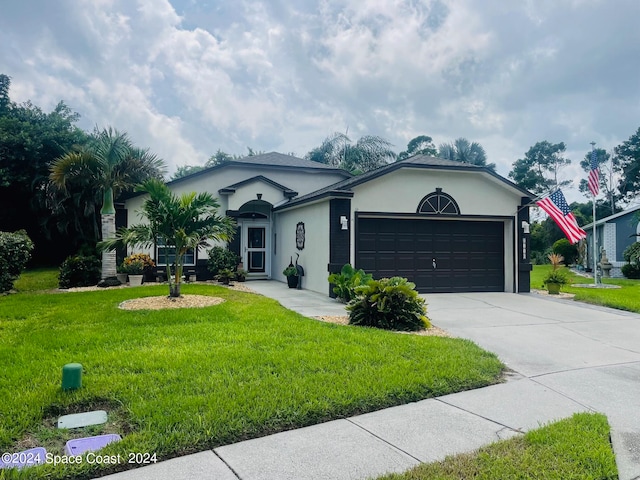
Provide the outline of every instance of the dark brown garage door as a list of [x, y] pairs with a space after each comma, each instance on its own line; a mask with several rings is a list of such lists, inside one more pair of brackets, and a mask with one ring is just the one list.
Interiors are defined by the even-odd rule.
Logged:
[[366, 218], [359, 218], [356, 245], [356, 266], [378, 278], [396, 276], [405, 277], [414, 282], [421, 293], [504, 291], [504, 226], [503, 222], [479, 221]]

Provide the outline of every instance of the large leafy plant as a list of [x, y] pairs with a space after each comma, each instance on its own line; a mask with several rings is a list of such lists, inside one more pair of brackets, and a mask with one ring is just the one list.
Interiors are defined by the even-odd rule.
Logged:
[[356, 288], [356, 298], [349, 303], [346, 308], [349, 312], [349, 324], [374, 327], [385, 329], [404, 331], [415, 331], [430, 327], [430, 323], [426, 315], [425, 300], [419, 296], [414, 283], [410, 282], [405, 278], [396, 277], [370, 281], [366, 284]]
[[361, 269], [356, 270], [349, 264], [345, 264], [342, 268], [340, 273], [333, 273], [328, 277], [328, 281], [334, 285], [333, 291], [339, 299], [347, 302], [355, 298], [356, 294], [356, 288], [366, 284], [372, 280], [372, 276]]
[[80, 254], [74, 255], [67, 257], [61, 265], [59, 273], [59, 287], [64, 289], [78, 287], [94, 286], [100, 281], [101, 265], [101, 261], [96, 256]]
[[21, 230], [16, 232], [0, 232], [0, 292], [12, 290], [14, 281], [18, 278], [21, 272], [30, 258], [34, 247], [33, 243], [25, 231]]
[[237, 254], [230, 250], [219, 246], [215, 246], [209, 250], [207, 265], [209, 271], [215, 276], [219, 274], [221, 270], [229, 269], [235, 271], [240, 261], [240, 259]]

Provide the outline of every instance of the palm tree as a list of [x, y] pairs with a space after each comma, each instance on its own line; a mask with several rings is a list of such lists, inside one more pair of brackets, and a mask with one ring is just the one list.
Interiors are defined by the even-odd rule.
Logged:
[[119, 229], [115, 238], [106, 240], [100, 243], [98, 247], [106, 251], [125, 246], [139, 246], [145, 248], [153, 247], [161, 242], [173, 251], [175, 258], [175, 269], [172, 276], [171, 262], [167, 261], [167, 277], [169, 281], [169, 297], [179, 297], [185, 255], [188, 250], [205, 246], [209, 240], [231, 241], [236, 230], [235, 222], [230, 218], [217, 215], [218, 201], [208, 192], [198, 193], [192, 192], [176, 196], [161, 180], [149, 179], [137, 189], [148, 194], [148, 198], [144, 201], [141, 212], [147, 219], [147, 223]]
[[465, 138], [458, 138], [453, 143], [447, 144], [442, 144], [439, 146], [438, 157], [446, 159], [474, 165], [486, 167], [495, 171], [496, 164], [487, 164], [486, 154], [484, 149], [478, 142], [470, 142]]
[[[121, 192], [132, 190], [135, 185], [153, 177], [162, 177], [165, 163], [155, 155], [146, 150], [135, 148], [127, 135], [109, 127], [99, 132], [94, 132], [93, 137], [87, 146], [81, 147], [64, 155], [53, 162], [50, 168], [50, 180], [58, 188], [67, 193], [69, 187], [79, 182], [87, 188], [102, 194], [101, 213], [101, 231], [103, 240], [114, 238], [116, 230], [114, 200]], [[116, 251], [105, 252], [102, 256], [102, 279], [116, 276]]]
[[392, 144], [378, 136], [363, 136], [354, 144], [344, 133], [336, 133], [326, 138], [320, 146], [313, 149], [306, 155], [307, 159], [344, 169], [356, 174], [372, 170], [395, 160], [396, 154], [391, 150]]

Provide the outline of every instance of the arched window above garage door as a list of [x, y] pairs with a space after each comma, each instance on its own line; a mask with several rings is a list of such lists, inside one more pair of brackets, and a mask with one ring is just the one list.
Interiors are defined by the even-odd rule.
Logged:
[[418, 206], [417, 213], [420, 213], [430, 215], [460, 215], [460, 210], [455, 200], [449, 195], [443, 192], [441, 188], [436, 188], [436, 191], [429, 194], [422, 199]]

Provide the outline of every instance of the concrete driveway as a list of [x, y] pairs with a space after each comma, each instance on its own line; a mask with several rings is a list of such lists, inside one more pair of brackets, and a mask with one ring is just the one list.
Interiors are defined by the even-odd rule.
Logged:
[[[429, 316], [435, 324], [460, 337], [470, 339], [486, 349], [495, 352], [514, 372], [505, 383], [453, 394], [248, 440], [107, 477], [111, 480], [151, 480], [175, 478], [194, 480], [314, 480], [318, 479], [351, 480], [374, 478], [387, 472], [402, 472], [420, 463], [441, 460], [446, 456], [471, 451], [500, 439], [508, 438], [581, 411], [598, 411], [607, 415], [612, 428], [612, 438], [621, 480], [640, 479], [640, 315], [534, 295], [499, 293], [425, 295]], [[264, 281], [248, 284], [254, 291], [278, 300], [286, 307], [308, 316], [345, 314], [344, 307], [327, 296], [304, 290], [290, 290], [282, 282]]]
[[[562, 395], [588, 409], [606, 414], [612, 427], [612, 440], [618, 463], [621, 479], [640, 479], [640, 315], [533, 294], [470, 293], [466, 294], [437, 294], [423, 295], [428, 304], [428, 315], [435, 324], [457, 336], [470, 339], [489, 351], [495, 352], [507, 366], [518, 374], [516, 378], [527, 379]], [[458, 396], [458, 406], [464, 408], [467, 401], [478, 413], [481, 389]], [[487, 418], [492, 419], [500, 415], [499, 410], [510, 409], [507, 405], [500, 407], [487, 403], [486, 408]], [[532, 408], [523, 397], [523, 408]]]

